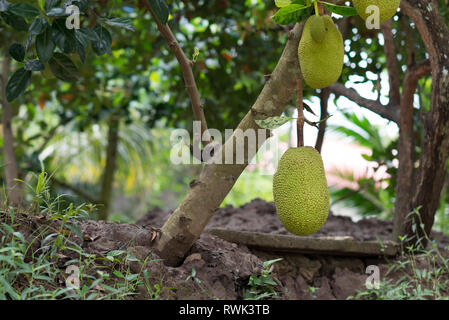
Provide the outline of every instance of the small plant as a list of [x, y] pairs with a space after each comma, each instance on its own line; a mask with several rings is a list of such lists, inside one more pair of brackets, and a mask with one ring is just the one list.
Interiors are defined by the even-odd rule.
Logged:
[[244, 290], [244, 300], [260, 300], [265, 298], [274, 297], [278, 294], [273, 287], [279, 285], [273, 279], [270, 275], [274, 267], [274, 263], [284, 260], [282, 258], [278, 258], [264, 262], [262, 271], [260, 275], [255, 274], [251, 275], [248, 283], [249, 289]]
[[426, 241], [429, 244], [427, 249], [421, 245], [414, 246], [406, 244], [410, 238], [404, 237], [400, 237], [402, 253], [403, 255], [402, 259], [392, 262], [385, 276], [394, 275], [398, 280], [388, 279], [380, 282], [378, 289], [372, 288], [362, 291], [357, 291], [355, 296], [348, 297], [348, 299], [360, 299], [364, 300], [368, 299], [387, 300], [445, 300], [449, 299], [449, 259], [445, 258], [438, 247], [436, 242], [431, 240], [425, 232], [418, 207], [411, 212], [408, 216], [413, 223], [413, 228], [418, 238], [417, 244], [421, 244]]

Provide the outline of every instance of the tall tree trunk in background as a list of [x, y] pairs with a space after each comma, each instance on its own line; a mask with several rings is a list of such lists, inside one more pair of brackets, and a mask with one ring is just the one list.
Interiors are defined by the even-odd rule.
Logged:
[[[245, 155], [245, 164], [207, 164], [202, 171], [198, 181], [194, 184], [186, 197], [165, 223], [161, 230], [161, 234], [156, 243], [155, 247], [160, 257], [164, 259], [167, 265], [176, 265], [180, 263], [193, 244], [200, 236], [208, 222], [227, 195], [247, 165], [249, 156]], [[247, 129], [260, 130], [254, 120], [280, 115], [291, 101], [292, 96], [296, 90], [296, 81], [300, 72], [297, 52], [301, 31], [300, 25], [296, 25], [294, 29], [289, 33], [289, 39], [282, 55], [275, 69], [252, 108], [238, 126], [244, 133]], [[234, 133], [226, 142], [217, 154], [218, 157], [224, 157], [225, 150], [232, 148], [235, 155], [237, 140]], [[256, 150], [264, 143], [265, 139], [258, 139]], [[244, 150], [248, 150], [247, 144]]]
[[14, 138], [12, 128], [12, 119], [13, 115], [11, 106], [6, 98], [6, 86], [11, 70], [11, 61], [9, 55], [5, 54], [2, 64], [1, 86], [2, 100], [2, 117], [3, 139], [4, 170], [6, 183], [8, 202], [15, 205], [18, 205], [22, 203], [21, 187], [20, 182], [15, 181], [19, 176], [18, 167], [14, 149]]
[[[441, 191], [443, 187], [449, 153], [449, 34], [448, 26], [439, 12], [438, 0], [403, 0], [401, 8], [411, 19], [415, 24], [423, 40], [430, 60], [432, 73], [432, 91], [431, 108], [424, 118], [424, 135], [419, 162], [419, 167], [415, 170], [411, 169], [407, 170], [409, 172], [407, 181], [397, 183], [408, 183], [404, 185], [398, 185], [398, 188], [410, 188], [410, 197], [402, 197], [395, 207], [400, 209], [396, 213], [397, 217], [395, 221], [394, 232], [395, 241], [399, 235], [406, 235], [412, 240], [407, 243], [415, 243], [423, 234], [420, 227], [420, 223], [412, 215], [407, 218], [409, 211], [419, 208], [421, 219], [424, 226], [424, 232], [429, 235], [434, 222], [435, 213], [438, 208]], [[418, 237], [414, 236], [418, 230]]]
[[120, 117], [118, 115], [112, 114], [109, 120], [108, 136], [108, 140], [106, 154], [106, 162], [105, 167], [103, 173], [101, 187], [100, 198], [98, 202], [100, 204], [98, 216], [100, 220], [107, 220], [110, 207], [111, 197], [113, 189], [114, 177], [116, 170], [117, 156], [119, 136]]

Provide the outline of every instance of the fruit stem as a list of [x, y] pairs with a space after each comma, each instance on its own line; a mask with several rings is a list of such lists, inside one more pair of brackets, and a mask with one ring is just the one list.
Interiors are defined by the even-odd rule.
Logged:
[[297, 125], [297, 147], [303, 147], [304, 145], [304, 131], [303, 133], [305, 118], [304, 119], [303, 106], [303, 82], [302, 75], [300, 75], [297, 80], [298, 84], [297, 108], [298, 112]]
[[318, 16], [320, 15], [318, 4], [318, 1], [315, 1], [314, 3], [315, 15]]

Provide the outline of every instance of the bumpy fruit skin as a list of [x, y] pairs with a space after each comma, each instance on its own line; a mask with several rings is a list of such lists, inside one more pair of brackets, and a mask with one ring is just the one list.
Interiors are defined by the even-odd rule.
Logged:
[[317, 150], [311, 147], [289, 148], [281, 158], [278, 168], [273, 178], [273, 189], [274, 201], [279, 218], [286, 229], [291, 233], [302, 236], [310, 235], [316, 233], [322, 226], [325, 222], [328, 216], [330, 204], [329, 192], [323, 164], [321, 157]]
[[327, 30], [321, 43], [313, 40], [310, 29], [313, 20], [312, 17], [307, 20], [304, 28], [298, 51], [299, 60], [302, 74], [305, 81], [309, 86], [315, 89], [320, 89], [329, 86], [338, 80], [341, 74], [343, 66], [344, 50], [342, 35], [333, 22], [330, 16], [326, 15], [321, 17]]
[[315, 15], [310, 17], [311, 21], [310, 28], [310, 33], [313, 40], [317, 42], [322, 43], [325, 37], [327, 31], [325, 25], [324, 21], [322, 16], [317, 16]]
[[353, 0], [353, 4], [359, 15], [365, 21], [371, 14], [365, 12], [368, 6], [374, 5], [379, 7], [380, 12], [380, 24], [388, 20], [394, 16], [400, 4], [400, 0]]

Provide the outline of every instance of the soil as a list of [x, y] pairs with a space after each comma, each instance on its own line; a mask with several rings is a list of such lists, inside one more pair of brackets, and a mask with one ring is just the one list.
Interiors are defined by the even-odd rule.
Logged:
[[[388, 268], [387, 263], [383, 258], [365, 258], [324, 255], [273, 253], [249, 249], [245, 246], [225, 241], [208, 233], [207, 229], [219, 227], [233, 230], [283, 234], [288, 234], [278, 220], [273, 203], [269, 203], [261, 200], [255, 200], [239, 208], [228, 206], [217, 211], [206, 230], [192, 248], [182, 265], [176, 268], [165, 266], [152, 251], [151, 246], [157, 228], [161, 227], [170, 213], [157, 208], [147, 214], [135, 224], [121, 224], [113, 222], [95, 221], [80, 221], [79, 225], [84, 239], [80, 239], [75, 235], [70, 236], [87, 252], [101, 256], [112, 250], [125, 250], [141, 260], [148, 259], [153, 261], [147, 266], [150, 272], [150, 283], [159, 285], [158, 298], [168, 299], [242, 299], [250, 288], [248, 282], [251, 276], [261, 274], [264, 261], [283, 257], [283, 260], [274, 264], [270, 275], [277, 285], [273, 287], [278, 294], [273, 298], [282, 299], [345, 299], [355, 294], [357, 290], [365, 290], [365, 282], [368, 276], [365, 272], [368, 265], [377, 265], [381, 269], [381, 278]], [[366, 241], [379, 239], [386, 240], [391, 239], [392, 223], [373, 218], [363, 219], [356, 223], [349, 218], [330, 214], [324, 226], [315, 236], [349, 236], [357, 240]], [[23, 215], [17, 215], [16, 229], [28, 239], [41, 227], [57, 229], [60, 222], [56, 220], [49, 221], [45, 218]], [[433, 236], [442, 248], [449, 245], [449, 238], [435, 232]], [[38, 239], [32, 242], [32, 249], [36, 251], [43, 246], [44, 239]], [[138, 273], [141, 267], [137, 262], [130, 262], [129, 266], [133, 272]], [[148, 292], [141, 291], [136, 298], [141, 299], [148, 298]], [[60, 259], [66, 260], [75, 258], [68, 253]], [[7, 220], [4, 213], [0, 218], [0, 222]], [[58, 265], [64, 266], [64, 261], [57, 261]]]

